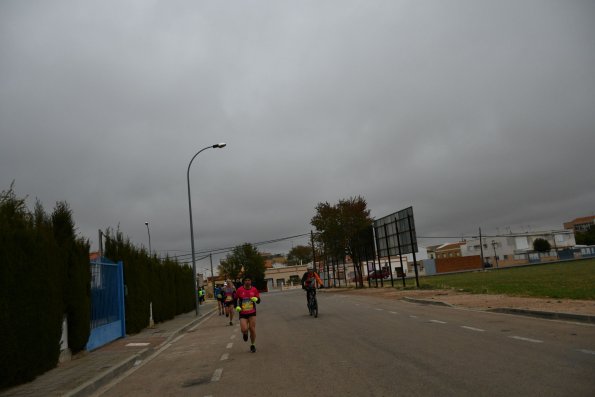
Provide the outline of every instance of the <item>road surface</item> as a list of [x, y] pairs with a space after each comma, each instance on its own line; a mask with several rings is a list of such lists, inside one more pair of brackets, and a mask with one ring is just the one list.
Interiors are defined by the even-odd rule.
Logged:
[[322, 292], [318, 294], [320, 313], [318, 319], [308, 316], [304, 292], [296, 291], [262, 294], [262, 302], [258, 307], [256, 353], [249, 353], [249, 343], [243, 342], [237, 321], [230, 327], [226, 318], [215, 313], [168, 345], [150, 359], [140, 363], [122, 378], [100, 390], [96, 396], [241, 396], [492, 396], [595, 396], [595, 326], [591, 325], [394, 301], [374, 297]]

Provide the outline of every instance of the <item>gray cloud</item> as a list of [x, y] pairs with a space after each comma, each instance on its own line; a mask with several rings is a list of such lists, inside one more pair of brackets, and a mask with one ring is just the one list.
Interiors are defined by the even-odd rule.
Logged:
[[[193, 203], [199, 250], [306, 233], [316, 204], [362, 194], [377, 218], [413, 204], [420, 236], [456, 236], [486, 230], [561, 228], [562, 222], [594, 212], [595, 190], [588, 173], [594, 166], [595, 114], [595, 5], [582, 1], [477, 2], [467, 1], [414, 3], [402, 1], [200, 3], [189, 1], [165, 2], [33, 2], [3, 1], [0, 5], [0, 185], [5, 190], [14, 178], [17, 194], [37, 197], [49, 208], [59, 199], [70, 202], [80, 233], [97, 243], [96, 229], [117, 226], [137, 244], [146, 244], [145, 220], [150, 220], [153, 248], [172, 253], [189, 251], [186, 169], [191, 157], [201, 148], [224, 140], [228, 148], [203, 152], [191, 169]], [[286, 250], [304, 238], [262, 248], [269, 251]]]

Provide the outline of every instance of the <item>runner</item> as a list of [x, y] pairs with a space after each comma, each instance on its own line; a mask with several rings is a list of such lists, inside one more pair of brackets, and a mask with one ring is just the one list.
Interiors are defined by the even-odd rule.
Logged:
[[223, 315], [225, 311], [225, 309], [223, 297], [223, 293], [220, 285], [218, 284], [217, 284], [214, 290], [215, 298], [217, 302], [218, 310], [219, 315]]
[[259, 304], [261, 300], [257, 288], [252, 286], [252, 280], [250, 276], [246, 275], [243, 280], [243, 286], [239, 287], [236, 292], [237, 300], [236, 305], [236, 309], [239, 313], [241, 332], [242, 332], [244, 341], [248, 341], [248, 332], [249, 330], [251, 343], [250, 350], [253, 354], [256, 350], [255, 345], [256, 335], [255, 331], [256, 321], [256, 304]]
[[223, 302], [225, 306], [225, 313], [229, 320], [229, 325], [232, 326], [233, 324], [233, 318], [234, 312], [233, 308], [236, 298], [236, 288], [234, 287], [232, 282], [228, 279], [224, 284], [222, 290], [223, 298]]

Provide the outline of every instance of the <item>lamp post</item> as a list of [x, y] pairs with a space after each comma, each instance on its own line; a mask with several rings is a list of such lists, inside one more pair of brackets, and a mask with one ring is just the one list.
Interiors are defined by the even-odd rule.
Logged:
[[147, 228], [148, 235], [149, 241], [149, 256], [150, 258], [152, 254], [151, 243], [151, 239], [149, 226], [149, 222], [147, 221], [146, 220], [145, 224]]
[[202, 152], [210, 148], [224, 148], [226, 145], [226, 143], [218, 143], [204, 148], [198, 151], [192, 158], [189, 163], [187, 170], [187, 185], [188, 195], [189, 213], [191, 245], [192, 256], [193, 272], [193, 281], [195, 297], [195, 309], [197, 317], [199, 313], [198, 291], [196, 280], [196, 263], [194, 245], [194, 240], [193, 223], [191, 201], [190, 183], [189, 174], [191, 165], [195, 158]]

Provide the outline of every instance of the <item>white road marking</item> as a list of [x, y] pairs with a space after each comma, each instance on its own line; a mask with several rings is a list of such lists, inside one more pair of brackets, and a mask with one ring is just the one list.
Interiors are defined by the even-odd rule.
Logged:
[[514, 339], [518, 340], [525, 341], [533, 343], [543, 343], [543, 341], [529, 338], [518, 336], [510, 336], [508, 337]]
[[465, 326], [461, 326], [461, 328], [462, 328], [473, 331], [481, 332], [485, 332], [485, 330], [484, 329], [474, 328], [476, 327]]
[[411, 318], [418, 318], [418, 316], [412, 315], [408, 316]]
[[383, 309], [376, 308], [375, 310], [379, 311], [383, 311]]
[[227, 349], [231, 349], [233, 345], [233, 343], [228, 343], [226, 347]]
[[229, 353], [225, 353], [221, 356], [220, 361], [222, 361], [227, 360], [229, 357]]
[[443, 324], [447, 324], [446, 322], [438, 320], [428, 320], [433, 323]]
[[130, 347], [134, 347], [147, 346], [151, 343], [137, 342], [135, 343], [129, 343], [124, 346]]
[[590, 354], [595, 355], [595, 351], [584, 349], [579, 349], [578, 351], [586, 354]]
[[395, 315], [399, 313], [392, 311], [390, 311], [391, 314], [395, 314]]
[[234, 334], [232, 335], [231, 335], [230, 339], [235, 339], [236, 335]]
[[220, 368], [215, 370], [213, 375], [211, 379], [211, 382], [216, 382], [220, 380], [222, 374], [223, 368]]

